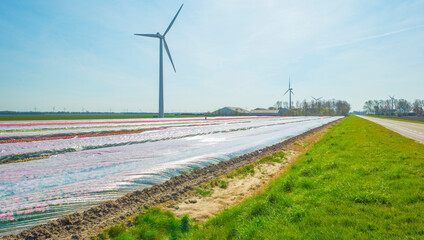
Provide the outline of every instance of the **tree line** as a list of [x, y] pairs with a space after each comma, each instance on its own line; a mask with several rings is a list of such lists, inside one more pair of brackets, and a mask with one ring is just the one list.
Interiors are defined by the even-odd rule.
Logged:
[[417, 99], [412, 102], [410, 102], [404, 99], [387, 99], [385, 100], [370, 100], [366, 101], [363, 107], [364, 111], [368, 114], [379, 115], [388, 115], [386, 116], [394, 115], [401, 116], [408, 115], [412, 114], [418, 116], [423, 116], [424, 100]]
[[[351, 108], [350, 104], [346, 101], [342, 100], [334, 100], [336, 99], [328, 100], [308, 101], [305, 99], [302, 101], [296, 101], [295, 104], [292, 104], [292, 109], [289, 109], [287, 113], [285, 115], [308, 116], [337, 116], [342, 115], [347, 116]], [[289, 107], [289, 102], [284, 102], [279, 101], [273, 106], [268, 109], [279, 109], [284, 108], [288, 109]]]

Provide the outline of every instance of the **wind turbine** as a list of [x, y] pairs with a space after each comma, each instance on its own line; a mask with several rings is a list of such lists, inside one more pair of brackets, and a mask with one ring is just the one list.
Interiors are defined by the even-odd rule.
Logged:
[[316, 98], [312, 96], [311, 97], [315, 100], [316, 104], [317, 104], [317, 102], [323, 97]]
[[392, 106], [392, 111], [394, 108], [394, 100], [395, 100], [394, 96], [389, 96], [390, 100], [391, 98]]
[[318, 101], [323, 97], [316, 98], [312, 96], [311, 96], [315, 101], [316, 106], [317, 104], [318, 111], [318, 115], [320, 112], [320, 105], [318, 105]]
[[288, 91], [289, 93], [289, 109], [291, 109], [291, 97], [292, 93], [294, 96], [293, 90], [292, 92], [293, 88], [290, 87], [290, 76], [289, 78], [289, 87], [287, 91], [285, 92], [283, 96], [287, 94]]
[[163, 35], [162, 35], [158, 32], [155, 34], [134, 34], [134, 35], [146, 37], [159, 38], [160, 41], [159, 46], [159, 117], [162, 118], [164, 117], [164, 112], [163, 93], [163, 61], [162, 46], [164, 45], [166, 51], [174, 70], [175, 73], [176, 71], [170, 52], [166, 42], [165, 37], [168, 32], [172, 26], [179, 13], [183, 6], [183, 3], [165, 31]]

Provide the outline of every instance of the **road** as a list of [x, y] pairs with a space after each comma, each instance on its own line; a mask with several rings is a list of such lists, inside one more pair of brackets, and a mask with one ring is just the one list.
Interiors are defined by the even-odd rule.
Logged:
[[408, 122], [399, 121], [379, 118], [362, 116], [358, 116], [360, 117], [378, 124], [388, 129], [398, 133], [404, 136], [415, 140], [423, 144], [424, 144], [424, 124]]

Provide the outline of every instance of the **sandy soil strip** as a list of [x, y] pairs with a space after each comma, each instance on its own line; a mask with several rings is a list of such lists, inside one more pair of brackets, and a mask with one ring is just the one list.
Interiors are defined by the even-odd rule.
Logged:
[[[243, 183], [245, 186], [249, 186], [251, 194], [242, 194], [231, 200], [224, 200], [210, 214], [209, 212], [200, 214], [205, 217], [195, 216], [200, 220], [216, 213], [228, 204], [236, 204], [246, 197], [258, 192], [274, 177], [280, 175], [287, 167], [292, 162], [304, 151], [304, 147], [298, 144], [293, 144], [297, 141], [304, 141], [308, 135], [327, 128], [340, 119], [291, 138], [277, 144], [216, 164], [174, 177], [161, 184], [157, 184], [151, 187], [129, 193], [117, 199], [104, 202], [83, 212], [78, 212], [64, 216], [24, 231], [16, 235], [9, 235], [2, 238], [5, 239], [89, 239], [99, 234], [104, 229], [112, 225], [124, 222], [129, 217], [141, 212], [145, 209], [169, 202], [176, 201], [186, 198], [191, 195], [193, 189], [201, 183], [208, 182], [232, 171], [261, 159], [277, 151], [287, 148], [292, 144], [293, 150], [292, 158], [287, 165], [278, 167], [278, 169], [271, 170], [266, 168], [269, 171], [267, 179], [261, 180], [259, 185]], [[238, 188], [236, 183], [232, 183], [228, 189]], [[180, 215], [184, 213], [184, 207], [181, 206], [181, 211], [176, 213]], [[232, 193], [221, 193], [222, 195]], [[238, 185], [243, 185], [241, 181]], [[220, 193], [217, 190], [215, 194]]]

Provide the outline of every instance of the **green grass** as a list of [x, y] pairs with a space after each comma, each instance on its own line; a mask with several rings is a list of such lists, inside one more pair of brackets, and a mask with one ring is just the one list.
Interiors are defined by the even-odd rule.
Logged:
[[198, 226], [192, 222], [187, 215], [179, 219], [172, 213], [168, 211], [164, 212], [158, 208], [148, 209], [146, 213], [138, 215], [134, 221], [134, 226], [130, 227], [126, 226], [123, 224], [114, 226], [106, 230], [96, 238], [97, 240], [106, 239], [132, 240], [139, 239], [153, 240], [154, 239], [176, 239], [180, 238], [190, 230]]
[[248, 165], [247, 165], [238, 169], [234, 170], [228, 174], [227, 175], [228, 178], [233, 178], [237, 177], [242, 178], [246, 177], [247, 175], [254, 174], [255, 170], [255, 167], [253, 163]]
[[284, 162], [286, 158], [286, 153], [283, 151], [278, 151], [268, 156], [267, 156], [258, 161], [257, 164], [261, 164], [269, 162], [273, 162], [280, 163]]
[[196, 188], [194, 191], [198, 194], [202, 196], [203, 197], [211, 196], [212, 194], [212, 190], [207, 190], [199, 188]]
[[[380, 118], [392, 120], [406, 122], [410, 122], [415, 123], [424, 124], [424, 122], [422, 121], [417, 121], [411, 120], [401, 119], [393, 118], [385, 116], [378, 116], [366, 115], [370, 117]], [[411, 117], [409, 118], [414, 119], [414, 117]]]
[[[132, 114], [75, 114], [45, 114], [41, 115], [0, 115], [0, 121], [8, 121], [31, 120], [78, 120], [91, 119], [89, 120], [96, 119], [122, 119], [145, 118], [150, 118], [157, 117], [157, 115]], [[203, 115], [165, 115], [165, 118], [175, 118], [196, 117], [203, 117]]]
[[[240, 204], [225, 210], [203, 224], [196, 225], [186, 217], [188, 222], [192, 224], [188, 231], [180, 234], [172, 235], [182, 239], [424, 239], [424, 176], [424, 146], [370, 122], [352, 115], [332, 128], [314, 147], [302, 157], [280, 178], [276, 180], [261, 194], [248, 199]], [[123, 237], [135, 228], [127, 228], [123, 230], [117, 226], [116, 232], [123, 232], [116, 239], [133, 239]], [[172, 239], [169, 231], [160, 235], [166, 239]], [[174, 221], [175, 217], [168, 213], [170, 219]], [[249, 172], [245, 168], [242, 172]], [[157, 210], [158, 215], [163, 213]]]

